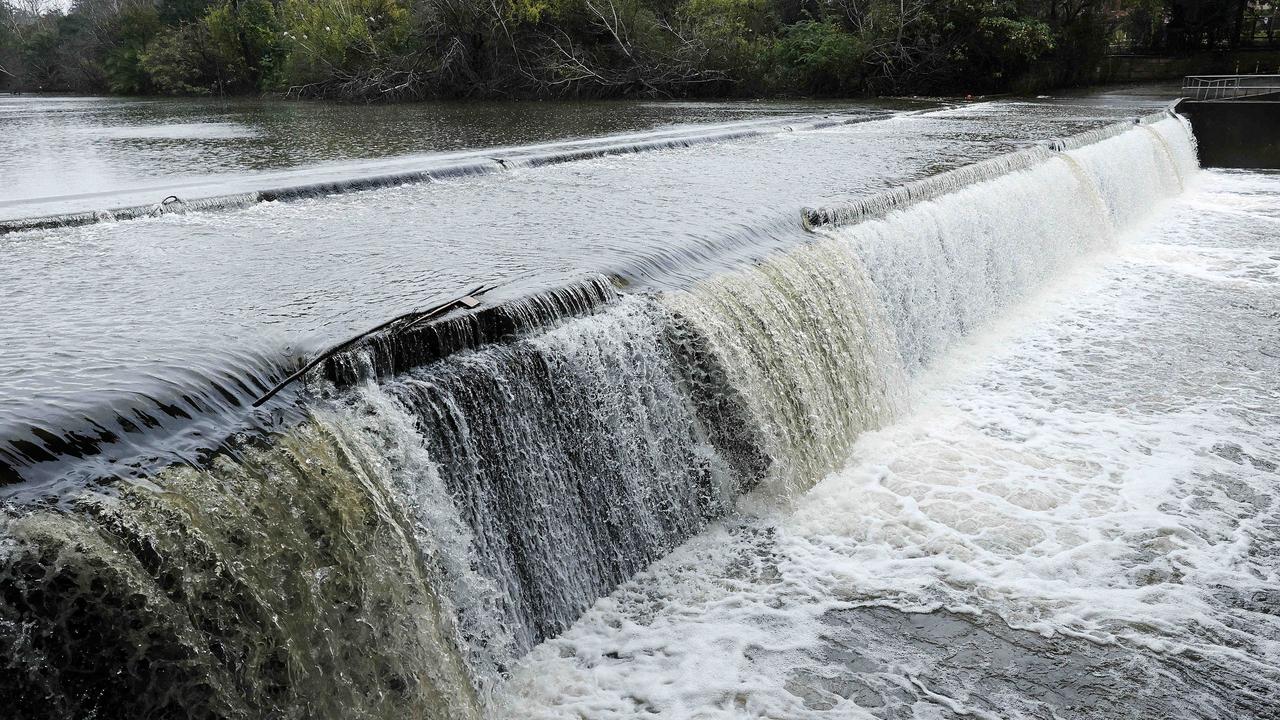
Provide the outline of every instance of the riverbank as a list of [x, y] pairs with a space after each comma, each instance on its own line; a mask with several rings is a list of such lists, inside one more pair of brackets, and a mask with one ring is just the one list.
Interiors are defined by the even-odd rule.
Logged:
[[437, 0], [239, 0], [235, 3], [161, 1], [153, 4], [75, 5], [67, 14], [26, 10], [0, 2], [0, 75], [10, 88], [168, 96], [229, 96], [275, 92], [294, 98], [312, 97], [371, 102], [451, 98], [720, 98], [813, 96], [836, 97], [924, 94], [981, 94], [1009, 90], [1038, 65], [1052, 64], [1056, 86], [1086, 83], [1115, 33], [1150, 39], [1162, 18], [1137, 6], [1105, 11], [1090, 4], [1066, 14], [1053, 3], [914, 2], [798, 3], [787, 0], [512, 0], [488, 5]]

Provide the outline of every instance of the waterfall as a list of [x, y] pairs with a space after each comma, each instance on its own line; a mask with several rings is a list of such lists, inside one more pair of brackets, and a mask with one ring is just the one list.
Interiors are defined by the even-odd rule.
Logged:
[[519, 653], [568, 626], [591, 602], [732, 507], [734, 499], [760, 479], [766, 464], [735, 395], [696, 337], [656, 304], [638, 297], [595, 316], [578, 319], [532, 338], [466, 354], [410, 372], [381, 389], [415, 418], [423, 443], [475, 537], [475, 564], [499, 587], [503, 624], [512, 631]]
[[86, 716], [481, 717], [490, 690], [510, 664], [539, 642], [564, 630], [597, 599], [734, 507], [747, 494], [786, 500], [844, 462], [858, 433], [890, 421], [907, 401], [910, 380], [952, 344], [997, 317], [1075, 259], [1113, 244], [1159, 202], [1193, 180], [1195, 144], [1183, 122], [1168, 117], [997, 160], [878, 199], [807, 213], [816, 231], [806, 243], [742, 269], [702, 279], [679, 291], [623, 294], [605, 277], [475, 313], [402, 328], [336, 355], [313, 376], [299, 420], [288, 428], [234, 438], [196, 463], [177, 464], [144, 478], [84, 487], [54, 502], [0, 504], [0, 657], [8, 663], [0, 687], [20, 715]]
[[890, 418], [898, 399], [894, 393], [901, 388], [894, 342], [876, 309], [870, 283], [853, 248], [844, 242], [822, 241], [744, 271], [709, 279], [690, 291], [674, 295], [667, 301], [710, 341], [751, 410], [755, 425], [761, 429], [770, 457], [776, 462], [775, 488], [782, 496], [819, 477], [841, 460], [854, 436]]
[[107, 490], [88, 490], [66, 507], [22, 514], [8, 506], [0, 516], [5, 542], [0, 549], [0, 656], [6, 660], [0, 692], [16, 717], [404, 717], [478, 717], [476, 698], [450, 616], [442, 612], [441, 581], [415, 540], [404, 512], [365, 457], [345, 442], [346, 429], [314, 417], [263, 446], [253, 442], [212, 459], [205, 468], [173, 467], [137, 484], [118, 483]]
[[607, 277], [593, 276], [578, 282], [490, 307], [459, 317], [449, 317], [433, 322], [412, 321], [403, 326], [394, 326], [366, 337], [363, 341], [325, 359], [323, 372], [328, 379], [340, 385], [351, 384], [364, 377], [386, 378], [463, 351], [553, 326], [564, 318], [586, 314], [618, 299], [619, 295]]
[[949, 346], [1045, 280], [1071, 258], [1099, 248], [1113, 240], [1105, 212], [1087, 174], [1073, 172], [1072, 159], [1055, 157], [1035, 166], [922, 203], [880, 219], [831, 231], [837, 241], [853, 246], [865, 264], [888, 322], [893, 328], [905, 370], [917, 371]]
[[1105, 202], [1108, 214], [1115, 226], [1122, 229], [1134, 226], [1161, 199], [1180, 192], [1184, 183], [1194, 169], [1194, 144], [1189, 140], [1190, 132], [1179, 119], [1169, 118], [1153, 124], [1141, 126], [1121, 135], [1070, 151], [1065, 154], [1080, 163], [1097, 186]]

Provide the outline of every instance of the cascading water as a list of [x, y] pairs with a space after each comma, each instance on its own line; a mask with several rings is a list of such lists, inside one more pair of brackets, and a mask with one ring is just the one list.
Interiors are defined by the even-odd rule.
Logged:
[[[738, 273], [713, 278], [670, 300], [716, 347], [766, 435], [770, 452], [790, 489], [816, 480], [843, 460], [857, 433], [886, 421], [900, 402], [906, 378], [953, 343], [1035, 288], [1072, 259], [1115, 242], [1116, 228], [1125, 228], [1160, 198], [1177, 192], [1195, 161], [1189, 133], [1179, 120], [1169, 119], [1110, 137], [1060, 156], [1032, 153], [985, 164], [981, 172], [957, 172], [944, 179], [956, 184], [917, 193], [927, 199], [899, 208], [901, 193], [890, 193], [886, 202], [861, 201], [854, 209], [815, 213], [840, 223], [880, 210], [889, 215], [848, 226], [821, 230], [827, 239]], [[1175, 166], [1166, 135], [1183, 148]]]
[[[971, 254], [973, 266], [946, 265], [955, 274], [1013, 278], [1008, 292], [977, 295], [988, 322], [946, 334], [908, 379], [909, 398], [903, 414], [854, 442], [845, 463], [781, 512], [750, 511], [703, 532], [592, 608], [574, 627], [536, 649], [517, 666], [499, 701], [508, 718], [638, 717], [901, 718], [1276, 718], [1280, 712], [1280, 627], [1275, 589], [1278, 515], [1280, 325], [1274, 173], [1194, 172], [1193, 144], [1177, 122], [1101, 134], [1094, 145], [1069, 150], [1067, 167], [1026, 169], [1026, 174], [1087, 179], [1097, 192], [1078, 201], [1108, 214], [1099, 243], [1052, 255], [1060, 270], [1026, 252], [1014, 256], [1055, 276], [1038, 289]], [[1020, 216], [1027, 206], [1008, 184], [989, 182], [965, 191], [968, 200], [1001, 199], [1007, 213]], [[929, 206], [900, 209], [886, 224], [920, 212], [943, 218], [967, 209], [941, 196]], [[1014, 224], [1004, 252], [1044, 241]], [[968, 224], [931, 237], [940, 244], [963, 241]], [[915, 245], [918, 237], [889, 234], [874, 241]], [[865, 227], [836, 229], [834, 237], [859, 239]], [[1072, 261], [1099, 244], [1109, 249]], [[896, 281], [908, 285], [914, 265]]]
[[214, 459], [203, 469], [174, 467], [136, 484], [119, 483], [105, 491], [86, 491], [63, 509], [21, 513], [6, 507], [0, 576], [0, 654], [8, 661], [0, 693], [16, 717], [315, 717], [476, 717], [473, 687], [455, 639], [453, 620], [441, 612], [440, 579], [417, 543], [403, 511], [377, 473], [382, 459], [363, 455], [347, 443], [347, 427], [315, 417], [259, 448], [252, 443]]
[[991, 319], [993, 315], [1034, 288], [1071, 259], [1113, 242], [1112, 226], [1101, 206], [1092, 173], [1074, 171], [1075, 157], [1054, 157], [1031, 169], [1009, 174], [979, 185], [961, 188], [936, 200], [924, 202], [888, 217], [833, 231], [839, 242], [854, 246], [854, 253], [862, 259], [894, 332], [904, 367], [913, 372], [939, 355], [950, 343]]
[[751, 269], [703, 282], [694, 290], [671, 297], [668, 302], [705, 336], [726, 365], [731, 381], [751, 408], [753, 424], [761, 429], [769, 456], [776, 461], [776, 494], [784, 496], [830, 469], [845, 455], [849, 442], [860, 432], [884, 422], [893, 413], [902, 384], [896, 361], [893, 340], [875, 308], [875, 300], [859, 259], [845, 243], [821, 241]]
[[594, 600], [731, 508], [736, 497], [755, 483], [767, 467], [733, 392], [694, 336], [653, 303], [637, 299], [528, 339], [459, 356], [403, 375], [382, 389], [415, 417], [428, 453], [475, 536], [475, 563], [498, 587], [503, 625], [513, 633], [518, 652], [564, 629]]
[[953, 189], [863, 205], [854, 215], [833, 212], [811, 242], [742, 270], [709, 278], [683, 291], [621, 297], [604, 281], [490, 314], [486, 321], [448, 320], [375, 341], [331, 361], [323, 372], [342, 386], [313, 393], [297, 426], [266, 437], [239, 438], [199, 467], [172, 467], [148, 478], [85, 489], [53, 507], [5, 506], [0, 572], [0, 690], [21, 716], [480, 717], [496, 685], [518, 657], [569, 627], [592, 603], [722, 515], [762, 482], [769, 500], [792, 497], [843, 462], [860, 433], [887, 423], [908, 404], [910, 379], [956, 341], [1019, 300], [1072, 260], [1112, 243], [1159, 199], [1177, 193], [1196, 167], [1193, 141], [1181, 121], [1168, 119], [1118, 131], [1062, 153], [1040, 151], [980, 173], [952, 175]]

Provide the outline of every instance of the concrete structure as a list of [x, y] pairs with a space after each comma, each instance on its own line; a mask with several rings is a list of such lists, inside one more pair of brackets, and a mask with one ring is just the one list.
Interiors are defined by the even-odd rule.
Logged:
[[1175, 108], [1189, 119], [1198, 142], [1201, 164], [1206, 167], [1265, 169], [1280, 169], [1280, 76], [1189, 77], [1184, 87], [1184, 97]]

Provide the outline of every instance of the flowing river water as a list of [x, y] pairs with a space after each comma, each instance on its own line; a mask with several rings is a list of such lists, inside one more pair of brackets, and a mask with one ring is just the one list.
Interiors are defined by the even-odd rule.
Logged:
[[[0, 235], [7, 322], [0, 331], [0, 695], [16, 717], [577, 718], [1280, 718], [1280, 380], [1280, 175], [1200, 170], [1190, 129], [1154, 96], [1092, 95], [958, 105], [920, 101], [861, 106], [621, 105], [622, 138], [540, 126], [526, 137], [541, 146], [484, 151], [505, 161], [458, 177], [366, 190], [341, 178], [475, 160], [447, 142], [414, 145], [435, 155], [353, 162], [339, 151], [306, 159], [343, 161], [265, 178], [241, 164], [211, 179], [137, 165], [134, 190], [34, 191], [5, 207], [67, 212], [125, 206], [163, 177], [215, 195], [324, 182], [313, 194]], [[501, 283], [480, 306], [350, 347], [258, 410], [248, 404], [322, 346], [479, 283]], [[188, 137], [248, 120], [198, 116], [162, 139], [189, 153]], [[48, 125], [50, 109], [14, 104], [23, 123]]]

